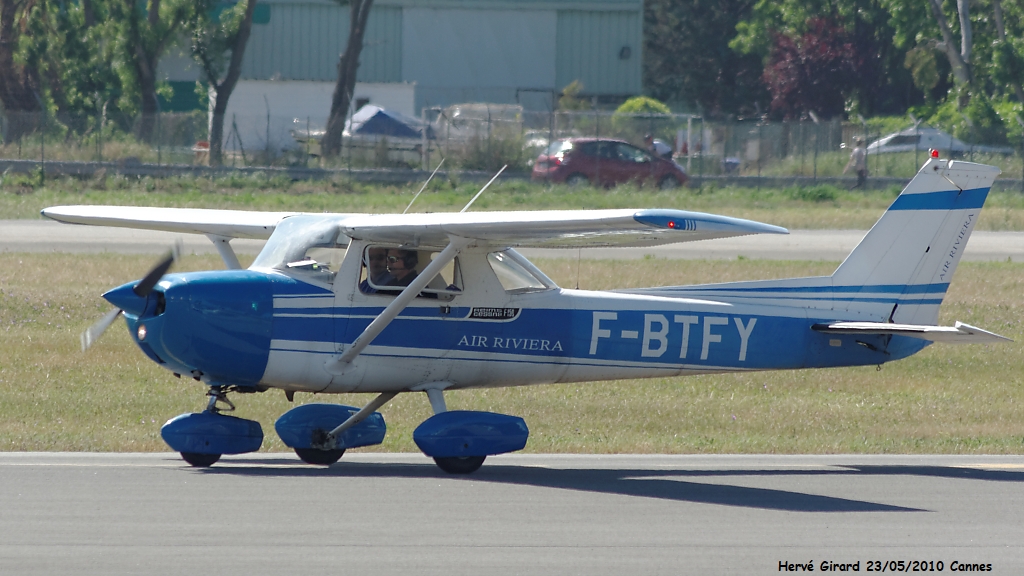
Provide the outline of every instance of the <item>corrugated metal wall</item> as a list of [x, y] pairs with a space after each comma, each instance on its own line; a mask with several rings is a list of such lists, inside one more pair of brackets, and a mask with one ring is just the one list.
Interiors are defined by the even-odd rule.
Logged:
[[[518, 88], [550, 88], [559, 90], [577, 78], [584, 83], [586, 94], [629, 95], [641, 93], [642, 31], [642, 0], [475, 0], [467, 3], [456, 0], [379, 0], [372, 8], [357, 80], [364, 82], [418, 82], [425, 92], [438, 92], [425, 100], [446, 100], [439, 92], [453, 90], [452, 97], [475, 94], [477, 98], [493, 94], [502, 102]], [[335, 81], [337, 61], [348, 37], [349, 7], [327, 0], [260, 0], [271, 11], [268, 23], [254, 25], [243, 64], [242, 79], [265, 79]], [[557, 24], [550, 33], [544, 25], [527, 35], [500, 28], [486, 44], [477, 37], [485, 30], [495, 30], [494, 21], [510, 11], [557, 14]], [[464, 47], [472, 39], [480, 46], [497, 43], [486, 51], [493, 71], [472, 60], [479, 70], [456, 73], [460, 80], [470, 76], [488, 85], [468, 86], [463, 82], [442, 86], [454, 73], [444, 70], [441, 61], [460, 62], [479, 55]], [[459, 17], [458, 27], [432, 26], [429, 33], [410, 34], [411, 30], [422, 31], [425, 27], [402, 19], [443, 11]], [[416, 70], [403, 69], [420, 54], [432, 54], [432, 64], [417, 66]], [[538, 79], [554, 60], [554, 85], [538, 85]], [[460, 52], [450, 58], [438, 56], [439, 46], [457, 47]], [[504, 68], [508, 77], [496, 84], [490, 77]], [[556, 35], [551, 45], [536, 34]], [[522, 68], [524, 59], [535, 63], [536, 70]], [[626, 59], [621, 57], [624, 46], [630, 54]], [[431, 70], [438, 73], [429, 78], [424, 75]]]
[[[641, 93], [642, 32], [640, 11], [585, 11], [563, 10], [558, 13], [557, 41], [556, 88], [560, 90], [576, 79], [582, 82], [586, 93], [621, 95]], [[622, 58], [624, 50], [628, 51], [628, 58]]]
[[[349, 30], [349, 8], [332, 2], [269, 2], [270, 18], [266, 25], [254, 25], [243, 62], [242, 79], [268, 79], [336, 81], [338, 58], [345, 48]], [[362, 82], [402, 82], [401, 58], [402, 54], [402, 9], [396, 6], [376, 5], [371, 10], [357, 79]]]

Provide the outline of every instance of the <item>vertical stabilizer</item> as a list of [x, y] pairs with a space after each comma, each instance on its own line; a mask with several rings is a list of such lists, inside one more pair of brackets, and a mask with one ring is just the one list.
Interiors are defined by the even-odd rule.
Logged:
[[1000, 171], [997, 167], [966, 162], [930, 159], [922, 168], [832, 276], [833, 289], [838, 302], [837, 308], [864, 312], [877, 317], [878, 321], [914, 324], [932, 324], [937, 321], [939, 308], [993, 182]]

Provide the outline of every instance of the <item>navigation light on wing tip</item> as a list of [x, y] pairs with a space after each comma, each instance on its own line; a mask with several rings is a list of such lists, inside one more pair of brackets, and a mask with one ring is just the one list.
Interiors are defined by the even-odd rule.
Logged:
[[939, 151], [936, 149], [930, 149], [929, 152], [931, 158], [938, 158], [939, 156]]

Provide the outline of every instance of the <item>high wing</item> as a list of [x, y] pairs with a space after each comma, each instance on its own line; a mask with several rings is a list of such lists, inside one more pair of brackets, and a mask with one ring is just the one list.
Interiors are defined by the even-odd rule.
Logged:
[[1009, 338], [957, 321], [954, 326], [918, 325], [871, 322], [838, 322], [814, 325], [813, 329], [822, 333], [852, 335], [897, 335], [944, 343], [988, 343], [1013, 341]]
[[[566, 248], [612, 246], [644, 246], [738, 236], [758, 233], [789, 234], [785, 228], [742, 219], [690, 211], [614, 209], [610, 210], [523, 211], [417, 214], [322, 214], [317, 216], [336, 221], [343, 232], [353, 238], [412, 246], [446, 246], [453, 235], [491, 245], [517, 247]], [[43, 209], [42, 215], [66, 223], [110, 226], [213, 235], [228, 238], [268, 239], [280, 221], [300, 213], [167, 208], [100, 206], [59, 206]]]
[[703, 213], [675, 210], [648, 210], [615, 209], [603, 210], [525, 211], [350, 216], [340, 222], [342, 230], [351, 237], [370, 241], [414, 245], [446, 246], [450, 237], [469, 238], [488, 245], [515, 247], [560, 248], [627, 246], [644, 246], [746, 235], [759, 233], [788, 234], [787, 229], [753, 221]]
[[231, 238], [268, 239], [280, 221], [298, 213], [294, 212], [270, 212], [177, 208], [78, 205], [49, 207], [41, 211], [43, 216], [65, 223], [133, 228], [173, 232], [207, 234]]

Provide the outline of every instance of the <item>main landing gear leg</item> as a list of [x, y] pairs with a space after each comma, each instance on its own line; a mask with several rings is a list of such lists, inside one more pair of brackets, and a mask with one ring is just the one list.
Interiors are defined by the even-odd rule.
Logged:
[[[451, 474], [469, 474], [474, 472], [480, 468], [486, 459], [486, 456], [470, 456], [466, 457], [434, 457], [436, 465], [442, 470]], [[435, 415], [447, 411], [443, 390], [438, 388], [433, 388], [425, 390]]]

